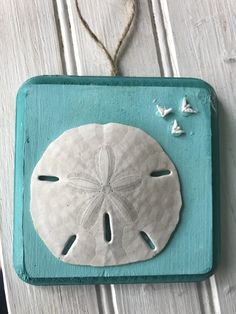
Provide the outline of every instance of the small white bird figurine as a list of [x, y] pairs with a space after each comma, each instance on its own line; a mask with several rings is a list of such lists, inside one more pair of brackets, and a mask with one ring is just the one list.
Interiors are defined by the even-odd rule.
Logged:
[[172, 112], [173, 112], [173, 109], [171, 108], [162, 107], [158, 105], [156, 106], [157, 110], [157, 114], [158, 112], [159, 114], [163, 119], [165, 117]]
[[179, 136], [184, 134], [185, 132], [178, 124], [177, 120], [174, 120], [171, 131], [171, 134], [174, 136]]
[[188, 102], [186, 97], [184, 97], [182, 101], [182, 105], [181, 110], [184, 115], [196, 114], [197, 112], [198, 111], [194, 110]]

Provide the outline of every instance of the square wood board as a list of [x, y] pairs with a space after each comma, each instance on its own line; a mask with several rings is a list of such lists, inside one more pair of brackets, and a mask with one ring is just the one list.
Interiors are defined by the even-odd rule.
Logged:
[[[15, 269], [20, 278], [29, 283], [38, 285], [61, 284], [89, 284], [146, 283], [193, 281], [204, 279], [213, 273], [218, 259], [219, 243], [219, 167], [217, 113], [217, 103], [214, 91], [206, 82], [197, 79], [185, 78], [150, 78], [53, 76], [43, 76], [30, 79], [20, 88], [17, 99], [16, 139], [15, 162], [14, 245], [13, 257]], [[127, 124], [141, 129], [156, 139], [174, 163], [179, 173], [183, 202], [180, 221], [166, 248], [157, 256], [147, 261], [118, 266], [106, 267], [76, 266], [64, 263], [55, 258], [40, 239], [34, 228], [29, 210], [31, 174], [37, 162], [49, 144], [67, 129], [90, 123], [107, 123], [112, 122]], [[187, 117], [183, 116], [180, 107], [184, 95], [199, 113]], [[156, 103], [173, 108], [173, 114], [164, 119], [156, 115]], [[177, 120], [186, 132], [184, 136], [174, 137], [171, 133], [171, 125], [173, 118]]]

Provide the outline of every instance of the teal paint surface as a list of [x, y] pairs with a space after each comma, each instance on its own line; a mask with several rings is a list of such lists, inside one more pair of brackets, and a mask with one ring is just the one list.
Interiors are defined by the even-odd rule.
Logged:
[[[217, 120], [215, 95], [213, 89], [205, 82], [195, 79], [139, 78], [127, 78], [43, 76], [31, 79], [23, 85], [19, 91], [17, 99], [15, 178], [14, 253], [14, 266], [17, 273], [23, 280], [33, 284], [126, 283], [202, 280], [212, 273], [216, 262], [218, 249], [218, 208], [219, 204], [218, 181], [218, 171]], [[107, 123], [116, 122], [138, 127], [156, 139], [173, 161], [179, 173], [183, 202], [180, 221], [165, 249], [157, 256], [147, 261], [112, 267], [75, 266], [63, 263], [53, 256], [38, 236], [33, 226], [29, 209], [30, 195], [30, 178], [35, 165], [51, 141], [68, 129], [90, 123]], [[198, 114], [184, 117], [180, 111], [182, 98], [186, 95], [193, 108], [198, 110]], [[156, 115], [156, 103], [152, 103], [155, 98], [160, 105], [174, 108], [174, 113], [163, 119]], [[176, 118], [187, 134], [177, 138], [170, 134], [171, 123]]]

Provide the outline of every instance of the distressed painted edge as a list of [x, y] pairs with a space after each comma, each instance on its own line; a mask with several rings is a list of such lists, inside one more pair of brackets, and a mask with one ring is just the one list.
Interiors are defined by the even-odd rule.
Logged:
[[21, 90], [28, 86], [33, 85], [46, 85], [50, 84], [55, 85], [95, 85], [118, 86], [153, 86], [184, 87], [205, 88], [211, 93], [216, 94], [212, 86], [204, 80], [196, 78], [186, 77], [179, 78], [175, 77], [132, 77], [118, 76], [114, 77], [106, 76], [86, 76], [64, 75], [43, 75], [33, 77], [25, 81], [19, 89], [18, 94], [21, 93]]
[[[17, 95], [15, 139], [15, 164], [14, 187], [14, 205], [13, 250], [13, 263], [15, 271], [20, 278], [27, 283], [35, 285], [51, 285], [92, 284], [119, 284], [156, 283], [193, 282], [205, 280], [214, 273], [218, 264], [220, 252], [220, 186], [219, 167], [220, 163], [219, 158], [219, 128], [218, 105], [216, 95], [214, 89], [206, 82], [200, 79], [192, 78], [171, 78], [139, 77], [104, 77], [82, 76], [63, 76], [59, 75], [51, 76], [36, 76], [26, 81], [20, 88]], [[212, 142], [212, 165], [213, 223], [213, 258], [212, 267], [207, 269], [205, 273], [188, 275], [138, 276], [132, 277], [128, 276], [104, 277], [84, 277], [54, 278], [31, 278], [28, 274], [24, 266], [22, 220], [23, 222], [23, 196], [17, 197], [23, 194], [23, 184], [22, 180], [24, 173], [24, 168], [21, 167], [22, 160], [17, 151], [23, 149], [24, 141], [24, 111], [25, 101], [28, 89], [33, 85], [49, 85], [47, 84], [80, 85], [95, 85], [118, 86], [151, 86], [186, 87], [203, 88], [207, 89], [211, 96], [211, 120]], [[18, 238], [14, 235], [21, 235]]]

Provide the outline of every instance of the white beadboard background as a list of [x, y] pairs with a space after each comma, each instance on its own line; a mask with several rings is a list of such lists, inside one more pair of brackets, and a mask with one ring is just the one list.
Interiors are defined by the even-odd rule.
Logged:
[[[123, 75], [132, 76], [179, 76], [198, 77], [206, 80], [215, 87], [220, 102], [221, 182], [222, 257], [220, 266], [215, 275], [208, 280], [200, 283], [178, 284], [142, 285], [80, 286], [35, 287], [25, 284], [18, 279], [12, 267], [13, 176], [14, 170], [14, 147], [15, 101], [16, 92], [20, 84], [29, 77], [42, 74], [110, 75], [109, 63], [85, 31], [78, 18], [74, 0], [0, 0], [0, 187], [2, 261], [9, 313], [24, 314], [50, 313], [61, 314], [79, 313], [104, 314], [170, 314], [213, 313], [231, 314], [236, 313], [236, 0], [137, 0], [138, 12], [133, 33], [129, 38], [129, 43], [123, 51], [120, 66]], [[95, 31], [112, 52], [127, 20], [127, 0], [78, 0], [83, 14]]]

